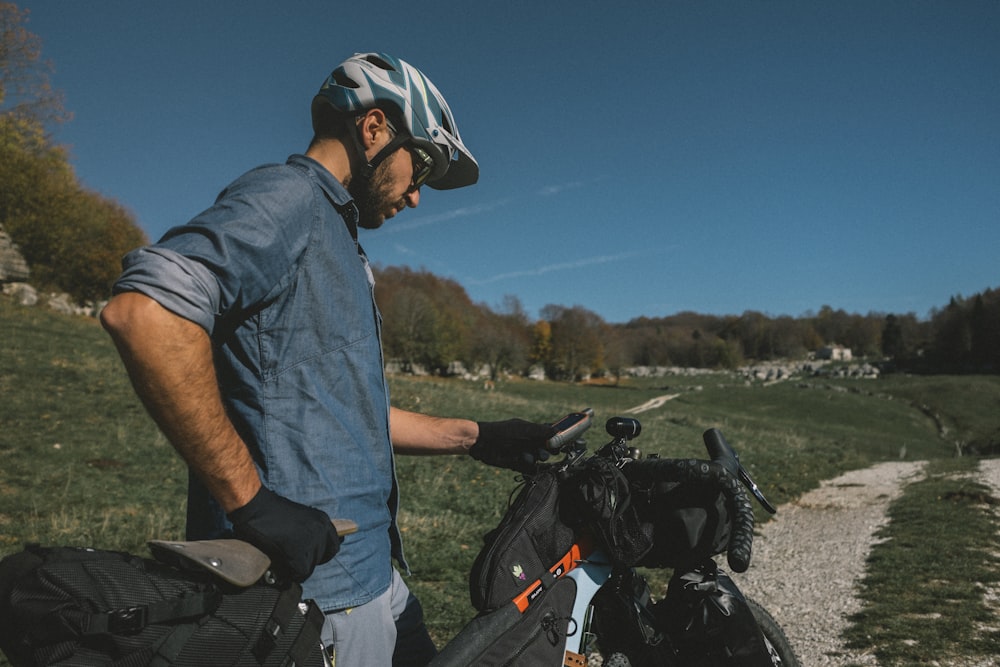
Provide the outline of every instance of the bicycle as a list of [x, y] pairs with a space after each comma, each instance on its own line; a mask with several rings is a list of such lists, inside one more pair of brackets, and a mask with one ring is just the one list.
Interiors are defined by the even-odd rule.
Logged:
[[[763, 606], [742, 594], [728, 575], [705, 553], [691, 566], [675, 571], [665, 598], [653, 602], [647, 582], [634, 566], [616, 562], [595, 531], [575, 533], [572, 545], [542, 576], [523, 587], [509, 602], [476, 615], [441, 651], [431, 667], [454, 667], [458, 665], [554, 665], [573, 667], [600, 665], [604, 667], [754, 665], [799, 667], [799, 662], [781, 626]], [[589, 457], [582, 435], [591, 425], [593, 412], [588, 409], [571, 415], [556, 427], [561, 433], [550, 442], [551, 449], [565, 457], [561, 462], [546, 465], [564, 480], [573, 480], [575, 473], [602, 459], [626, 473], [634, 494], [647, 483], [669, 477], [688, 491], [706, 486], [705, 500], [720, 490], [729, 530], [721, 530], [725, 544], [713, 544], [712, 551], [728, 550], [729, 566], [742, 572], [749, 564], [753, 525], [752, 507], [740, 487], [740, 482], [770, 514], [776, 511], [741, 464], [738, 455], [716, 428], [705, 432], [704, 440], [711, 462], [696, 462], [699, 471], [677, 473], [693, 466], [675, 459], [643, 458], [632, 442], [642, 431], [636, 419], [614, 416], [605, 426], [612, 440]], [[700, 484], [707, 472], [716, 477], [719, 484]], [[565, 482], [559, 493], [565, 497], [574, 482]], [[673, 536], [661, 535], [661, 543]], [[533, 613], [537, 620], [525, 622]]]

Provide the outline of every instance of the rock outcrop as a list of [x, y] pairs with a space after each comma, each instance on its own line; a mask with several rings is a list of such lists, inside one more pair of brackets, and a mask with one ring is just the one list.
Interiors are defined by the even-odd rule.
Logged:
[[6, 231], [0, 225], [0, 283], [15, 282], [25, 282], [29, 277], [30, 273], [28, 265], [17, 246]]

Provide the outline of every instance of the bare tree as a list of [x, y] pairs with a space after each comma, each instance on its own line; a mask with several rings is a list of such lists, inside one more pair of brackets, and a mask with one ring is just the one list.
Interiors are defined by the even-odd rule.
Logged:
[[0, 115], [33, 120], [46, 127], [68, 120], [71, 116], [64, 108], [62, 93], [51, 87], [50, 78], [53, 68], [51, 63], [41, 58], [41, 39], [25, 27], [29, 16], [29, 10], [20, 10], [14, 3], [0, 2]]

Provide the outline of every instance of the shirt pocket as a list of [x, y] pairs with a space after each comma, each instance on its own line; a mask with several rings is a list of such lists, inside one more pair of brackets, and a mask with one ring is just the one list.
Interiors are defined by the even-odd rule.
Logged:
[[366, 339], [379, 336], [377, 315], [368, 281], [356, 257], [346, 266], [324, 266], [322, 270], [303, 271], [296, 275], [281, 295], [260, 313], [259, 348], [263, 380], [276, 376], [292, 367], [318, 360], [328, 353], [350, 347]]

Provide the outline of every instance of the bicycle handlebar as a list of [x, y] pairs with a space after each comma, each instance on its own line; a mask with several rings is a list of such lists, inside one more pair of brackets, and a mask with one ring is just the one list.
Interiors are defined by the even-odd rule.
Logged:
[[[606, 422], [606, 431], [615, 439], [599, 451], [597, 455], [610, 456], [621, 466], [643, 478], [664, 481], [689, 482], [714, 485], [723, 493], [731, 513], [732, 530], [727, 551], [727, 561], [734, 572], [744, 572], [749, 566], [752, 550], [754, 519], [753, 509], [741, 486], [741, 482], [750, 491], [767, 511], [773, 514], [776, 510], [767, 500], [739, 461], [739, 456], [718, 429], [709, 429], [702, 436], [711, 461], [672, 459], [646, 459], [636, 466], [637, 450], [628, 450], [627, 443], [641, 433], [641, 425], [635, 418], [613, 417]], [[594, 411], [587, 408], [568, 415], [554, 424], [558, 433], [546, 443], [548, 450], [570, 452], [570, 446], [575, 442], [578, 448], [571, 456], [577, 462], [582, 451], [582, 443], [577, 442], [582, 434], [590, 427]]]

